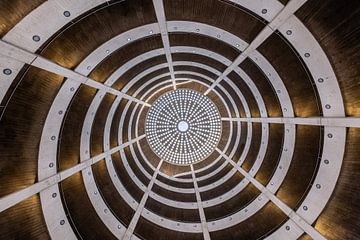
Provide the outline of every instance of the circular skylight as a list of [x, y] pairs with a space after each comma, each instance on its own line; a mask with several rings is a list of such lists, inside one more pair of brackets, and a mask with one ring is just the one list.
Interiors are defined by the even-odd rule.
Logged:
[[202, 160], [209, 156], [214, 150], [220, 139], [221, 133], [221, 118], [217, 108], [209, 98], [202, 94], [196, 91], [188, 89], [181, 89], [164, 94], [158, 99], [149, 110], [146, 118], [145, 127], [146, 137], [150, 146], [157, 156], [164, 160], [174, 164], [185, 165], [193, 164]]

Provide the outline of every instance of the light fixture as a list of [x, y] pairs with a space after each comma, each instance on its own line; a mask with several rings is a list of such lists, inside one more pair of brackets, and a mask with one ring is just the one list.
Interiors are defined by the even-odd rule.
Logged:
[[145, 128], [147, 140], [151, 148], [158, 157], [173, 164], [184, 165], [188, 165], [202, 160], [209, 156], [214, 150], [220, 139], [221, 133], [221, 117], [214, 103], [206, 96], [196, 91], [188, 89], [182, 89], [170, 92], [160, 97], [153, 105], [148, 112], [145, 123]]

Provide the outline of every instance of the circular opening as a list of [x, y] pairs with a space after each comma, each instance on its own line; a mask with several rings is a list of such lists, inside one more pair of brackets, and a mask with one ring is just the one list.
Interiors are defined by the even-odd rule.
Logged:
[[160, 96], [150, 108], [145, 121], [145, 130], [147, 142], [155, 154], [160, 158], [172, 164], [187, 165], [195, 163], [205, 159], [214, 151], [219, 141], [222, 132], [220, 115], [216, 106], [208, 97], [199, 92], [188, 89], [181, 89], [172, 91]]
[[177, 126], [178, 131], [183, 132], [184, 132], [188, 131], [189, 127], [189, 126], [188, 122], [184, 121], [180, 121]]

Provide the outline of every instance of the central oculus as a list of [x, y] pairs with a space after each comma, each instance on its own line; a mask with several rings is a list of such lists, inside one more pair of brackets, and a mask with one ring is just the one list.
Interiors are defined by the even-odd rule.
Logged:
[[185, 132], [189, 129], [189, 125], [188, 122], [184, 121], [180, 121], [177, 126], [177, 127], [180, 132]]
[[158, 157], [173, 164], [184, 165], [194, 164], [207, 158], [215, 149], [220, 139], [222, 130], [221, 126], [221, 118], [218, 110], [214, 103], [205, 95], [194, 90], [186, 89], [179, 89], [165, 94], [158, 98], [149, 110], [146, 117], [145, 126], [146, 138], [151, 148]]

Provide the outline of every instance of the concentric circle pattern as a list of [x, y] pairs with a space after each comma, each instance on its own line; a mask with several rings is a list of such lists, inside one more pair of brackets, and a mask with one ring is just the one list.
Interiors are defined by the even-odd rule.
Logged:
[[187, 89], [182, 89], [167, 93], [159, 98], [150, 109], [145, 123], [146, 135], [149, 144], [157, 155], [162, 159], [171, 163], [183, 165], [193, 164], [204, 159], [213, 152], [221, 136], [221, 118], [218, 110], [212, 101], [204, 95], [196, 91]]
[[359, 79], [360, 60], [360, 0], [108, 0], [0, 0], [0, 239], [135, 240], [316, 240], [360, 239], [360, 170], [360, 83]]

